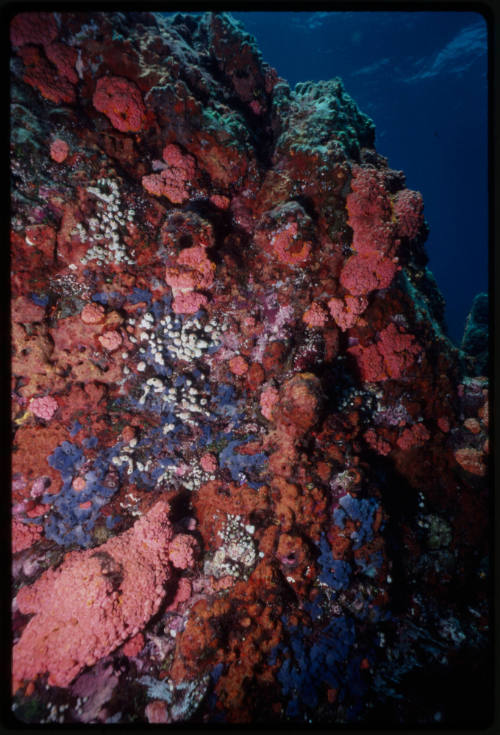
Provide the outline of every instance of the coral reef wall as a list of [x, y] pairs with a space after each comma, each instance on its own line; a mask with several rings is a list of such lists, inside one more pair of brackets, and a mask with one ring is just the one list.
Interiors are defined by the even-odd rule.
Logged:
[[442, 298], [426, 265], [423, 201], [374, 149], [374, 125], [349, 96], [339, 79], [290, 87], [262, 59], [252, 38], [227, 14], [61, 13], [25, 12], [11, 21], [11, 228], [13, 652], [13, 713], [28, 723], [312, 722], [321, 723], [464, 724], [486, 714], [488, 702], [488, 382], [484, 360], [467, 375], [464, 357], [445, 337]]

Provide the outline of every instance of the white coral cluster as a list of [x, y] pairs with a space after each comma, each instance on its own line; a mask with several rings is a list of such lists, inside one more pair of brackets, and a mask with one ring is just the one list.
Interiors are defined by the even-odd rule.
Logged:
[[[186, 318], [183, 322], [179, 319], [167, 314], [157, 321], [151, 312], [145, 312], [138, 323], [139, 354], [142, 358], [142, 366], [137, 369], [143, 372], [146, 368], [148, 347], [153, 356], [153, 366], [164, 366], [165, 362], [166, 352], [172, 357], [184, 362], [189, 363], [204, 356], [211, 349], [219, 346], [220, 331], [214, 318], [203, 325], [196, 317]], [[128, 324], [136, 329], [136, 318], [130, 318]], [[136, 337], [131, 337], [131, 342], [136, 342]]]
[[133, 220], [135, 213], [134, 209], [129, 209], [124, 213], [118, 184], [114, 179], [102, 178], [97, 180], [97, 185], [88, 187], [87, 191], [96, 198], [96, 207], [95, 216], [88, 220], [88, 230], [79, 222], [75, 229], [75, 234], [78, 234], [82, 241], [90, 240], [92, 244], [80, 262], [84, 265], [94, 259], [98, 265], [102, 265], [106, 262], [133, 264], [134, 250], [129, 254], [120, 237], [119, 231], [125, 227], [127, 222]]
[[212, 558], [205, 561], [204, 568], [204, 574], [218, 578], [226, 576], [246, 576], [255, 564], [256, 558], [256, 553], [253, 535], [255, 528], [251, 525], [245, 524], [240, 515], [228, 514], [226, 524], [218, 534], [223, 542], [222, 546], [216, 551]]

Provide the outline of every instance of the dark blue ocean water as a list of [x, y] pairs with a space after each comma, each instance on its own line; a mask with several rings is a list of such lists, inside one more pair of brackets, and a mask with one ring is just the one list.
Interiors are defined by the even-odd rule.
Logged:
[[377, 151], [388, 158], [389, 165], [406, 173], [408, 187], [422, 192], [430, 231], [426, 246], [430, 261], [429, 265], [446, 300], [446, 316], [449, 335], [456, 343], [461, 340], [465, 320], [475, 293], [488, 290], [488, 272], [487, 25], [481, 14], [469, 12], [394, 12], [283, 12], [235, 12], [231, 13], [256, 39], [265, 61], [272, 65], [292, 86], [301, 81], [327, 79], [340, 75], [347, 92], [375, 122]]
[[265, 60], [293, 87], [298, 82], [341, 77], [347, 92], [376, 124], [376, 149], [388, 159], [389, 167], [404, 170], [408, 187], [422, 192], [430, 231], [426, 246], [430, 267], [446, 302], [445, 315], [450, 338], [457, 343], [461, 341], [465, 321], [475, 294], [488, 291], [488, 45], [486, 21], [480, 13], [465, 11], [323, 11], [319, 12], [255, 11], [234, 12], [230, 13], [255, 38]]

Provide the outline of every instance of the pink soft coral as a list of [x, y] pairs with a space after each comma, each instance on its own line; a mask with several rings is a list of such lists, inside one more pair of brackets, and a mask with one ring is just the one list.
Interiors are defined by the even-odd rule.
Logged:
[[109, 76], [98, 79], [95, 92], [93, 96], [93, 104], [96, 110], [105, 114], [115, 128], [122, 132], [139, 132], [143, 126], [145, 119], [145, 109], [140, 91], [134, 83], [124, 77]]
[[278, 390], [271, 386], [264, 389], [262, 393], [260, 399], [261, 412], [267, 420], [272, 420], [272, 413], [274, 405], [278, 402], [279, 396]]
[[169, 549], [169, 559], [176, 568], [183, 570], [193, 566], [197, 547], [197, 544], [193, 536], [186, 534], [178, 534], [171, 543]]
[[394, 213], [396, 217], [398, 225], [398, 236], [405, 237], [412, 239], [416, 237], [423, 223], [423, 201], [420, 192], [404, 189], [396, 194], [394, 198]]
[[34, 398], [30, 404], [30, 410], [38, 417], [48, 421], [53, 417], [58, 407], [57, 401], [52, 396], [44, 396], [46, 397]]
[[114, 330], [111, 330], [106, 332], [98, 338], [100, 343], [102, 347], [110, 352], [114, 351], [118, 349], [122, 343], [122, 337], [118, 331]]
[[60, 139], [56, 139], [51, 143], [50, 150], [50, 155], [53, 160], [61, 164], [67, 158], [69, 151], [69, 146], [64, 140]]
[[148, 192], [156, 196], [166, 196], [172, 203], [181, 204], [189, 198], [188, 184], [193, 180], [196, 174], [196, 167], [195, 160], [190, 154], [183, 154], [180, 148], [174, 144], [168, 144], [163, 150], [163, 159], [167, 165], [160, 173], [155, 173], [142, 177], [142, 185]]
[[387, 379], [383, 358], [375, 344], [364, 346], [358, 344], [348, 348], [348, 352], [352, 354], [356, 358], [358, 366], [363, 382], [376, 382]]
[[[66, 687], [85, 666], [90, 666], [120, 645], [128, 638], [137, 634], [157, 611], [165, 595], [165, 583], [170, 578], [169, 550], [172, 540], [172, 530], [168, 519], [169, 507], [166, 502], [160, 501], [128, 530], [97, 548], [67, 554], [61, 566], [46, 571], [34, 584], [21, 588], [17, 596], [18, 609], [24, 614], [34, 614], [13, 650], [13, 688], [15, 692], [24, 680], [30, 680], [48, 671], [49, 684]], [[186, 565], [192, 561], [184, 555]]]
[[388, 288], [397, 269], [396, 262], [393, 258], [398, 242], [395, 237], [395, 225], [393, 219], [391, 199], [387, 190], [383, 173], [374, 169], [364, 168], [354, 165], [351, 185], [352, 191], [347, 197], [348, 222], [353, 230], [352, 246], [354, 253], [345, 263], [340, 275], [340, 281], [346, 290], [356, 296], [368, 295], [372, 290]]
[[202, 468], [205, 472], [212, 473], [217, 470], [217, 460], [214, 454], [207, 452], [201, 457], [200, 462]]
[[246, 360], [242, 356], [238, 355], [230, 359], [229, 364], [230, 371], [235, 375], [240, 376], [244, 375], [248, 370], [248, 364]]
[[367, 295], [372, 291], [376, 289], [383, 289], [389, 286], [397, 269], [397, 265], [391, 258], [385, 257], [374, 251], [369, 251], [358, 254], [355, 254], [348, 258], [344, 265], [340, 275], [340, 282], [352, 295], [359, 296]]
[[42, 534], [43, 528], [42, 526], [31, 524], [27, 524], [17, 520], [13, 520], [12, 525], [12, 552], [16, 553], [32, 546], [35, 542], [39, 540]]
[[177, 294], [172, 304], [172, 308], [175, 313], [186, 314], [195, 314], [200, 308], [208, 303], [207, 297], [202, 294], [192, 291], [189, 292]]
[[377, 434], [373, 428], [369, 428], [363, 435], [365, 440], [370, 447], [379, 454], [383, 456], [387, 456], [391, 451], [391, 445], [387, 441]]
[[333, 318], [342, 331], [345, 331], [353, 326], [366, 308], [368, 304], [368, 300], [362, 296], [352, 296], [348, 294], [344, 300], [334, 297], [328, 301], [328, 307]]
[[86, 324], [97, 324], [104, 321], [105, 315], [105, 310], [103, 306], [99, 304], [95, 303], [87, 303], [84, 307], [80, 315], [81, 320]]
[[314, 301], [304, 314], [303, 317], [303, 321], [310, 327], [323, 327], [328, 319], [328, 315], [323, 306]]
[[132, 658], [138, 655], [139, 652], [143, 649], [145, 641], [142, 633], [138, 633], [138, 634], [129, 639], [123, 648], [123, 652], [127, 657]]
[[368, 382], [377, 382], [388, 378], [395, 379], [408, 376], [416, 357], [422, 352], [422, 347], [411, 334], [400, 332], [394, 323], [390, 323], [385, 329], [380, 332], [378, 341], [374, 344], [364, 346], [357, 344], [348, 348], [348, 352], [356, 357], [362, 380]]
[[367, 169], [354, 165], [352, 171], [351, 192], [347, 196], [346, 201], [349, 217], [348, 222], [353, 230], [353, 236], [352, 247], [356, 252], [361, 253], [375, 251], [382, 255], [387, 253], [392, 245], [393, 230], [391, 204], [390, 198], [385, 186], [383, 173], [374, 169]]
[[413, 335], [400, 332], [394, 323], [390, 323], [380, 334], [377, 346], [384, 359], [388, 375], [393, 379], [397, 379], [405, 375], [412, 366], [416, 357], [422, 350], [421, 346], [417, 343]]

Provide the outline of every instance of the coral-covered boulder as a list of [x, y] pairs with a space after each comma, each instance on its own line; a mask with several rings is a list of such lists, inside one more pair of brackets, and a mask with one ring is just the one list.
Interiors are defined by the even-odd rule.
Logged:
[[105, 114], [116, 129], [123, 132], [139, 132], [144, 124], [145, 110], [140, 92], [134, 83], [127, 79], [120, 77], [109, 76], [98, 79], [92, 102], [96, 110]]
[[34, 584], [19, 591], [16, 599], [19, 610], [25, 614], [34, 614], [13, 650], [13, 691], [25, 680], [30, 680], [47, 671], [49, 684], [66, 687], [85, 666], [90, 666], [112, 651], [130, 636], [135, 636], [158, 609], [165, 595], [164, 583], [169, 579], [169, 548], [174, 542], [171, 558], [179, 566], [180, 549], [187, 548], [182, 555], [184, 569], [192, 563], [186, 542], [175, 542], [168, 519], [169, 506], [165, 503], [159, 502], [128, 531], [97, 548], [82, 552], [71, 552], [58, 569], [46, 571]]
[[253, 37], [228, 13], [75, 12], [62, 8], [55, 12], [19, 12], [11, 19], [11, 316], [13, 713], [26, 726], [44, 724], [234, 724], [379, 728], [462, 727], [489, 707], [490, 606], [488, 312], [486, 294], [476, 298], [460, 349], [446, 338], [443, 298], [427, 265], [423, 200], [375, 149], [375, 127], [337, 78], [289, 86], [264, 60]]

